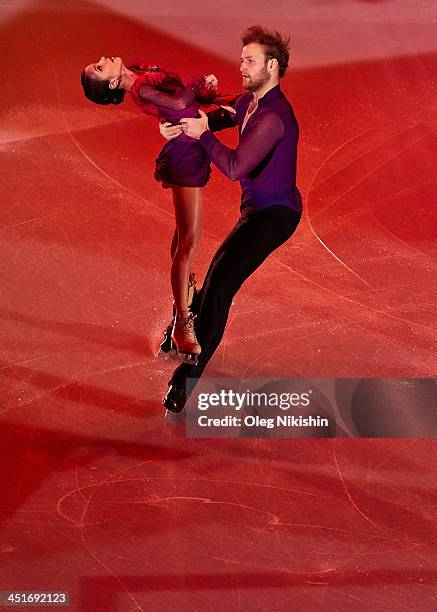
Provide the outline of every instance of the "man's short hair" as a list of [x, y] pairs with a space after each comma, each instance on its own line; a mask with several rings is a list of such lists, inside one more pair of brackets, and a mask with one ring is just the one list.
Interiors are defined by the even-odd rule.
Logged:
[[270, 31], [258, 25], [255, 25], [250, 27], [243, 33], [242, 38], [243, 47], [251, 43], [258, 43], [264, 47], [265, 54], [268, 59], [275, 59], [278, 61], [279, 71], [279, 77], [282, 78], [285, 74], [289, 60], [289, 50], [290, 36], [286, 39], [277, 31]]

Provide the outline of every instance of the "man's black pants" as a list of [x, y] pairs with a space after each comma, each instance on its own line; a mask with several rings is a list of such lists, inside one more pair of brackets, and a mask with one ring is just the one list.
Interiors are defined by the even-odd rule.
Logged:
[[[210, 265], [202, 287], [192, 308], [197, 315], [195, 323], [196, 333], [202, 351], [197, 365], [183, 363], [174, 371], [171, 383], [184, 384], [187, 378], [198, 379], [218, 346], [223, 336], [230, 308], [233, 298], [243, 283], [262, 263], [271, 253], [292, 236], [300, 220], [300, 214], [285, 206], [275, 205], [240, 218], [228, 236], [218, 249]], [[187, 393], [191, 392], [194, 383]]]

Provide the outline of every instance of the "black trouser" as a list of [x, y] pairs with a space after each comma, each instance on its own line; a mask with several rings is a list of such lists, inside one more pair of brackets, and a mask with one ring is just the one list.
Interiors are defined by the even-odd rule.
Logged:
[[[300, 214], [285, 206], [275, 205], [240, 218], [228, 236], [218, 249], [210, 265], [202, 287], [192, 308], [197, 315], [195, 323], [196, 334], [202, 350], [197, 365], [182, 363], [174, 372], [172, 382], [184, 384], [187, 378], [198, 379], [221, 341], [225, 329], [229, 311], [233, 298], [246, 279], [260, 266], [267, 256], [292, 236], [300, 220]], [[188, 392], [192, 391], [193, 384]]]

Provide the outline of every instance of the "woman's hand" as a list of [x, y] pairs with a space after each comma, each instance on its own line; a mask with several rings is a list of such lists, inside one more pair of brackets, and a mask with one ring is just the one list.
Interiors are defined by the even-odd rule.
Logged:
[[237, 113], [236, 112], [235, 108], [234, 108], [230, 106], [224, 105], [220, 105], [220, 107], [224, 109], [233, 114]]
[[178, 137], [183, 131], [182, 126], [180, 125], [173, 125], [169, 122], [165, 122], [163, 123], [159, 123], [159, 130], [161, 135], [167, 140], [171, 140]]
[[209, 90], [218, 86], [218, 81], [217, 77], [214, 74], [210, 74], [204, 77], [205, 85]]

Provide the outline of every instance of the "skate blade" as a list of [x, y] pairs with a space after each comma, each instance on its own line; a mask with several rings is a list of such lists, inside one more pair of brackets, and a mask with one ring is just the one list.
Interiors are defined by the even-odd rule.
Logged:
[[158, 349], [160, 350], [156, 353], [155, 358], [161, 360], [166, 361], [170, 359], [170, 352], [172, 351], [165, 351], [161, 349]]
[[178, 352], [177, 350], [173, 348], [168, 353], [169, 357], [167, 358], [177, 361], [194, 365], [198, 365], [198, 360], [200, 355], [190, 354]]

